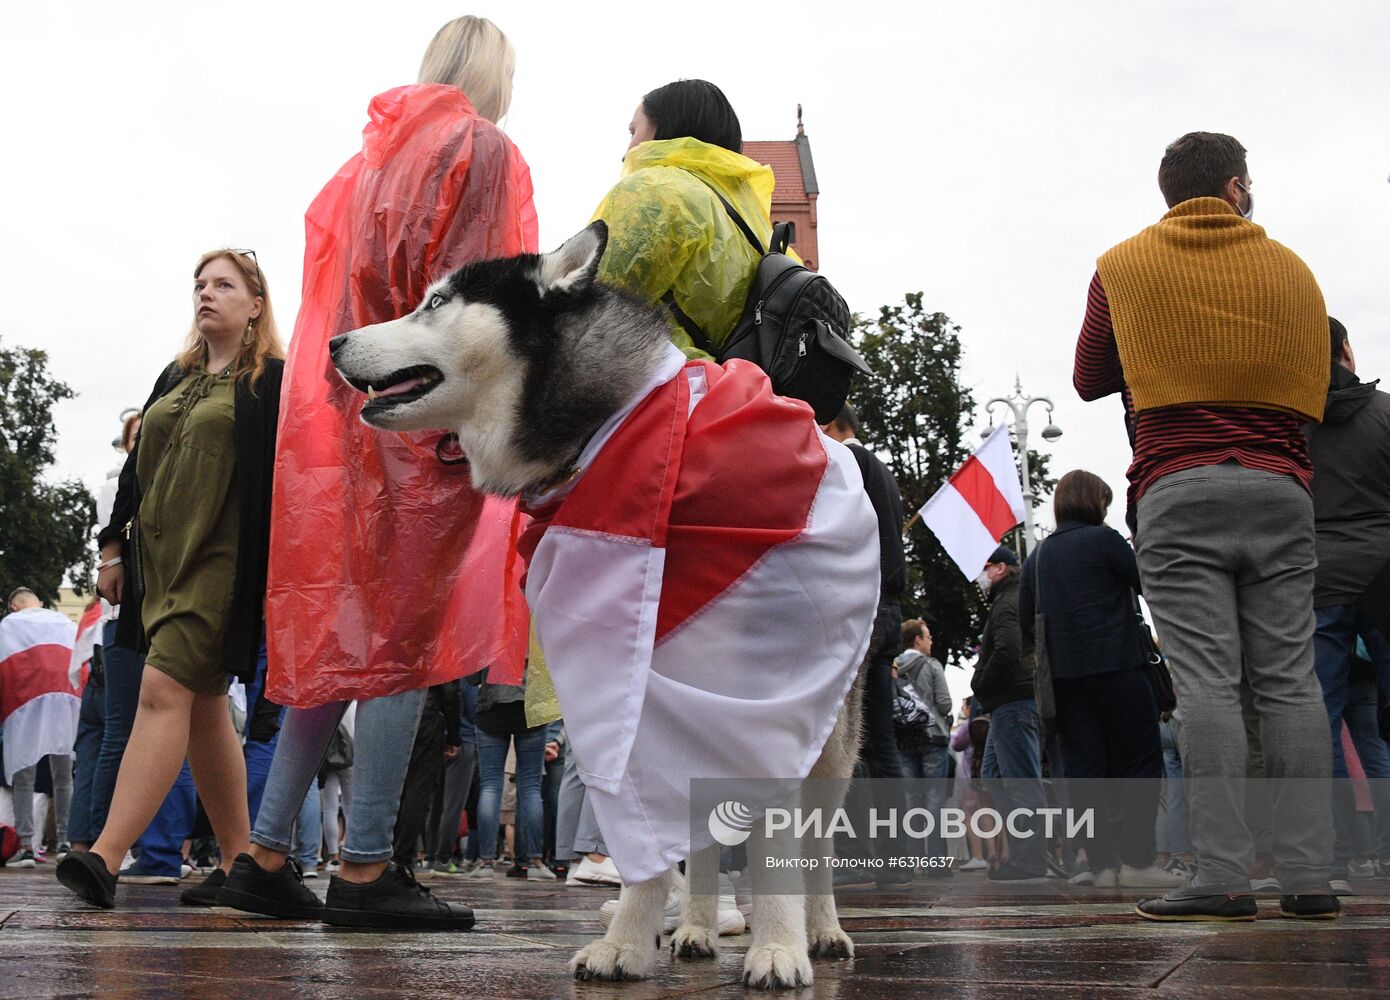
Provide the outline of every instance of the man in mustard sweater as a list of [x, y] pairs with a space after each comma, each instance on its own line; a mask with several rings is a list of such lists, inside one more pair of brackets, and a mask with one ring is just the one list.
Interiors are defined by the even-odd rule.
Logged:
[[1326, 311], [1320, 289], [1305, 263], [1251, 221], [1253, 201], [1244, 148], [1231, 136], [1197, 132], [1181, 137], [1166, 149], [1157, 180], [1170, 210], [1155, 224], [1100, 256], [1077, 349], [1073, 383], [1086, 401], [1122, 393], [1134, 456], [1129, 472], [1129, 523], [1135, 531], [1141, 577], [1178, 693], [1182, 750], [1198, 869], [1190, 884], [1139, 904], [1138, 915], [1154, 920], [1254, 920], [1257, 910], [1248, 879], [1254, 848], [1243, 810], [1247, 743], [1239, 705], [1242, 674], [1255, 695], [1268, 774], [1276, 783], [1273, 846], [1284, 917], [1332, 919], [1340, 910], [1328, 884], [1333, 839], [1330, 809], [1331, 744], [1313, 661], [1314, 529], [1310, 463], [1301, 423], [1322, 418], [1328, 376]]

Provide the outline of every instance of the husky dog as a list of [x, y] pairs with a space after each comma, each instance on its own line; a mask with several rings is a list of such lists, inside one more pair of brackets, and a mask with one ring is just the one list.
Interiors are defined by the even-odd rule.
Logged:
[[[447, 427], [456, 432], [478, 489], [504, 496], [545, 494], [571, 477], [588, 442], [650, 379], [670, 353], [667, 318], [660, 310], [594, 280], [608, 234], [599, 220], [552, 252], [470, 264], [431, 286], [418, 308], [405, 318], [337, 336], [329, 344], [333, 361], [346, 382], [370, 396], [360, 415], [370, 426], [395, 432]], [[745, 962], [745, 983], [766, 989], [811, 984], [810, 957], [852, 958], [854, 946], [839, 925], [827, 867], [807, 872], [807, 896], [771, 895], [763, 858], [792, 853], [765, 841], [756, 824], [748, 844], [753, 877], [752, 943]], [[640, 980], [652, 971], [671, 873], [623, 887], [620, 908], [604, 937], [579, 951], [570, 962], [577, 979]], [[841, 780], [812, 782], [807, 789], [843, 788], [858, 757], [863, 663], [845, 663], [839, 672], [856, 676], [810, 777]], [[673, 954], [689, 958], [713, 956], [718, 938], [715, 896], [688, 895], [681, 922], [670, 941]], [[687, 861], [687, 886], [713, 885], [719, 854], [718, 844], [697, 850]], [[806, 791], [802, 807], [838, 808], [840, 792]], [[829, 838], [803, 845], [805, 856], [818, 858], [834, 853]]]

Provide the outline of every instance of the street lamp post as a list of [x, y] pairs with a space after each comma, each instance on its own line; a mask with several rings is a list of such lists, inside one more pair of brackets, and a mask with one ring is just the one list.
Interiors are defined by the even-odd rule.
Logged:
[[994, 406], [1001, 403], [1012, 417], [1013, 427], [1019, 450], [1023, 483], [1025, 530], [1023, 551], [1019, 553], [1020, 558], [1026, 556], [1028, 547], [1032, 546], [1035, 540], [1033, 518], [1033, 504], [1034, 496], [1029, 466], [1027, 413], [1032, 404], [1041, 403], [1047, 408], [1048, 423], [1042, 432], [1043, 439], [1050, 442], [1060, 438], [1062, 431], [1052, 420], [1054, 403], [1046, 396], [1024, 396], [1020, 378], [1016, 375], [1015, 391], [1009, 396], [991, 398], [985, 406], [993, 426]]

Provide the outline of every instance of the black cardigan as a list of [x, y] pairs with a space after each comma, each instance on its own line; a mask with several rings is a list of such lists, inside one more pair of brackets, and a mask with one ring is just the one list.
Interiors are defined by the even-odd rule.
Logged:
[[[1046, 613], [1049, 663], [1054, 679], [1075, 679], [1141, 667], [1146, 661], [1133, 594], [1142, 592], [1135, 553], [1126, 541], [1110, 526], [1065, 522], [1029, 555], [1023, 566], [1019, 594], [1019, 617], [1024, 640], [1033, 641], [1040, 593], [1042, 611]], [[1039, 558], [1043, 577], [1038, 581]]]
[[[281, 386], [284, 361], [269, 358], [253, 393], [247, 377], [238, 380], [234, 389], [234, 462], [233, 489], [237, 492], [239, 531], [232, 610], [224, 643], [226, 671], [248, 684], [255, 679], [264, 623], [264, 602], [267, 580], [271, 498]], [[131, 566], [127, 526], [138, 514], [141, 499], [136, 475], [139, 435], [122, 469], [110, 523], [98, 535], [98, 546], [120, 539], [124, 566]], [[116, 637], [118, 646], [144, 652], [148, 648], [141, 619], [142, 591], [133, 573], [127, 571]], [[186, 373], [173, 363], [162, 372], [141, 413], [181, 383]]]

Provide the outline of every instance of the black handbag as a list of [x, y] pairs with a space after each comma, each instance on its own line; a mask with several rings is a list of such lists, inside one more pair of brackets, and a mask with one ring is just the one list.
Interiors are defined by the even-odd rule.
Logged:
[[1132, 593], [1131, 598], [1141, 639], [1141, 649], [1144, 657], [1143, 668], [1153, 690], [1160, 715], [1174, 711], [1177, 705], [1176, 693], [1166, 659], [1158, 648], [1153, 635], [1143, 617], [1139, 607], [1137, 597]]

